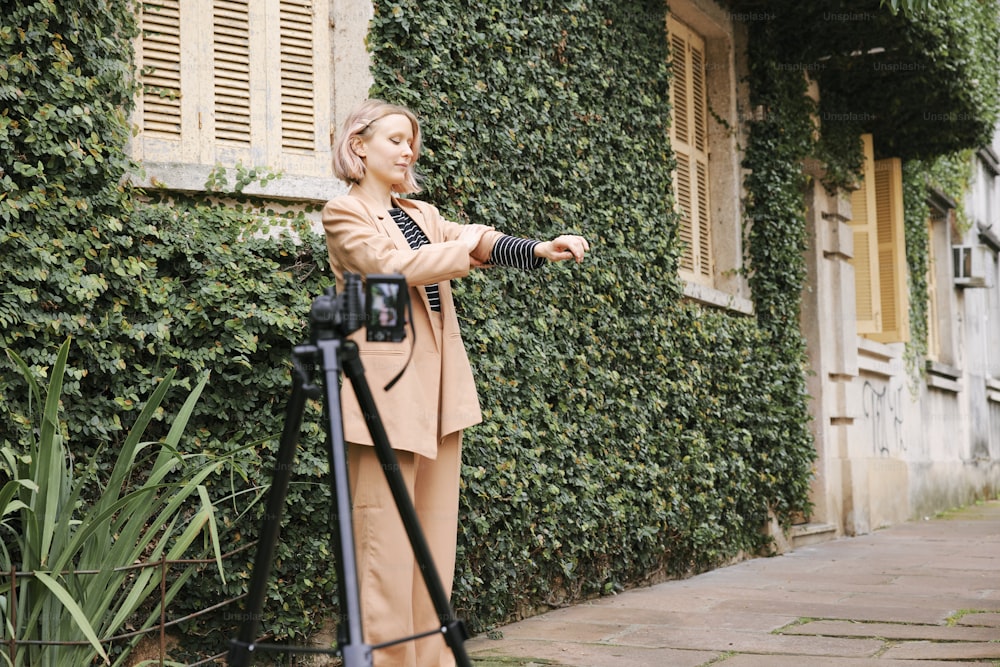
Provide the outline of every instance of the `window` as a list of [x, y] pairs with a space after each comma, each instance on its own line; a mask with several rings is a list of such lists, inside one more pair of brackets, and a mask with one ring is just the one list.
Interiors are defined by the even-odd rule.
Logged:
[[142, 88], [136, 111], [138, 134], [134, 143], [134, 157], [142, 162], [181, 165], [266, 167], [289, 174], [311, 177], [331, 177], [332, 79], [329, 7], [327, 0], [151, 0], [141, 3], [141, 34], [138, 48], [139, 76]]
[[907, 342], [909, 335], [908, 314], [909, 300], [903, 216], [902, 181], [902, 167], [900, 158], [874, 159], [872, 135], [863, 135], [864, 160], [862, 177], [858, 188], [851, 195], [852, 214], [851, 227], [853, 233], [857, 323], [858, 333], [880, 342]]
[[685, 278], [711, 286], [713, 277], [709, 190], [708, 111], [705, 68], [706, 52], [704, 39], [686, 25], [669, 15], [668, 30], [672, 59], [673, 81], [671, 87], [672, 120], [670, 134], [671, 144], [676, 155], [677, 167], [674, 179], [674, 194], [682, 216], [680, 238], [684, 246], [681, 258], [681, 272]]
[[742, 148], [745, 144], [747, 127], [739, 110], [749, 108], [748, 80], [738, 74], [745, 68], [748, 39], [747, 25], [720, 3], [697, 0], [671, 0], [665, 23], [665, 36], [668, 41], [672, 74], [670, 85], [671, 122], [669, 139], [677, 161], [673, 182], [674, 201], [681, 219], [679, 239], [683, 246], [679, 269], [685, 296], [704, 304], [746, 314], [754, 312], [750, 287], [744, 267], [744, 232]]

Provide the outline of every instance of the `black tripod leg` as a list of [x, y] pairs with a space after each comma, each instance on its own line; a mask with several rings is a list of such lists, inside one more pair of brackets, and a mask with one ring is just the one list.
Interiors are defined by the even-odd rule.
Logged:
[[455, 616], [421, 528], [416, 512], [377, 410], [372, 394], [366, 380], [356, 345], [347, 342], [342, 356], [344, 372], [351, 382], [374, 443], [377, 455], [389, 485], [423, 578], [439, 620], [445, 640], [453, 652], [458, 667], [471, 667], [463, 643], [467, 638], [465, 627]]
[[306, 391], [293, 374], [293, 389], [286, 413], [286, 420], [280, 443], [265, 513], [262, 525], [245, 608], [245, 614], [238, 638], [232, 642], [227, 658], [227, 664], [236, 667], [246, 667], [249, 663], [260, 627], [263, 608], [267, 592], [269, 574], [280, 530], [281, 519], [301, 427], [303, 411], [307, 397]]
[[337, 570], [341, 622], [338, 626], [338, 638], [344, 667], [371, 667], [373, 660], [371, 648], [363, 642], [360, 602], [360, 591], [357, 576], [355, 545], [353, 532], [346, 446], [340, 410], [340, 369], [341, 341], [334, 338], [317, 342], [321, 357], [323, 370], [325, 374], [325, 404], [328, 414], [328, 444], [335, 524], [334, 529], [334, 540], [338, 555]]

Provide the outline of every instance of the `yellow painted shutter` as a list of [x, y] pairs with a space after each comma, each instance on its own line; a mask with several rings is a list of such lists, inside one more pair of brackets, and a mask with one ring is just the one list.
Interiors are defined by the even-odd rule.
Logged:
[[671, 49], [673, 78], [671, 88], [672, 119], [670, 137], [677, 161], [674, 186], [675, 195], [682, 217], [679, 235], [683, 248], [681, 259], [681, 272], [687, 279], [710, 285], [713, 277], [710, 211], [707, 92], [705, 74], [705, 48], [704, 39], [684, 24], [668, 16], [668, 32]]
[[875, 166], [872, 135], [863, 135], [863, 169], [859, 186], [851, 195], [852, 218], [850, 224], [853, 235], [854, 256], [851, 262], [855, 270], [856, 315], [858, 333], [867, 335], [879, 332], [881, 328], [881, 307], [878, 264], [878, 246], [876, 210], [876, 191], [874, 178]]
[[928, 306], [927, 311], [927, 357], [932, 360], [938, 360], [940, 355], [940, 334], [938, 320], [938, 311], [939, 307], [937, 296], [938, 292], [937, 277], [937, 258], [935, 250], [933, 227], [933, 220], [929, 218], [927, 226], [928, 246], [927, 291]]
[[900, 158], [887, 158], [875, 161], [876, 213], [877, 223], [879, 280], [882, 309], [882, 326], [879, 332], [870, 336], [882, 342], [905, 342], [909, 340], [909, 292], [906, 257], [902, 185], [902, 164]]

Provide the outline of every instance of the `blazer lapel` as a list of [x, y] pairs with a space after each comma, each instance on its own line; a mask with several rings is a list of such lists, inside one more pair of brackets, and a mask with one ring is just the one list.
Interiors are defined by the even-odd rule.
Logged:
[[371, 212], [377, 220], [379, 225], [386, 234], [392, 239], [393, 243], [397, 248], [404, 249], [409, 248], [408, 242], [397, 224], [390, 214], [385, 210], [376, 210]]
[[401, 208], [410, 216], [427, 237], [430, 242], [435, 242], [435, 237], [437, 233], [437, 229], [430, 229], [427, 221], [421, 208], [415, 205], [406, 199], [396, 199], [397, 203], [399, 203]]

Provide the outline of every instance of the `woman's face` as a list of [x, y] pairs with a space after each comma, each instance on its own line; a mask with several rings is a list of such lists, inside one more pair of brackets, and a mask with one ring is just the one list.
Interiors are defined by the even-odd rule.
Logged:
[[369, 135], [360, 138], [359, 144], [354, 151], [365, 160], [366, 171], [363, 181], [376, 180], [379, 184], [391, 187], [402, 183], [414, 158], [412, 146], [414, 139], [413, 127], [408, 117], [401, 114], [392, 114], [373, 122]]

